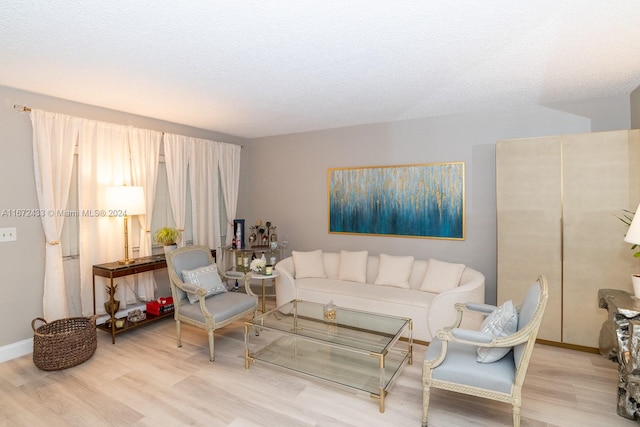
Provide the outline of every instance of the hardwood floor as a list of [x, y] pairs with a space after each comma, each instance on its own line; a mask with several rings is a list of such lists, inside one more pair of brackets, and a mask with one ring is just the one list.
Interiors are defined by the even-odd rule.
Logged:
[[[98, 349], [90, 360], [76, 367], [61, 371], [45, 372], [33, 366], [31, 354], [0, 364], [0, 426], [207, 426], [419, 426], [421, 417], [421, 362], [425, 347], [418, 345], [414, 348], [414, 364], [405, 368], [387, 397], [385, 413], [379, 413], [377, 400], [321, 382], [297, 376], [259, 364], [244, 369], [242, 321], [216, 332], [216, 362], [209, 362], [206, 333], [188, 326], [183, 326], [183, 348], [176, 348], [174, 320], [169, 319], [119, 335], [114, 346], [108, 334], [98, 330]], [[522, 426], [631, 426], [637, 424], [616, 415], [617, 365], [598, 355], [541, 345], [535, 348], [523, 392]], [[430, 426], [510, 426], [512, 421], [510, 405], [434, 389], [430, 407]]]

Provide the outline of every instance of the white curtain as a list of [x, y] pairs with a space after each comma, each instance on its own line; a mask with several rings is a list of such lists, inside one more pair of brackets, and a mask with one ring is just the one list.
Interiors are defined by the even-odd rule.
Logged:
[[194, 138], [190, 138], [189, 177], [192, 205], [193, 244], [204, 245], [212, 249], [220, 248], [220, 226], [219, 203], [218, 144], [212, 141]]
[[[78, 200], [80, 211], [97, 212], [96, 216], [80, 216], [79, 233], [81, 292], [83, 315], [91, 315], [93, 310], [92, 265], [124, 259], [124, 244], [123, 217], [107, 217], [109, 207], [105, 205], [104, 196], [106, 187], [116, 185], [131, 185], [131, 174], [128, 147], [128, 128], [124, 126], [87, 120], [83, 120], [80, 132], [78, 152]], [[119, 284], [115, 299], [120, 300], [120, 309], [125, 308], [127, 304], [136, 301], [135, 296], [130, 289], [130, 279], [115, 281]], [[104, 302], [108, 296], [105, 290], [106, 280], [97, 277], [95, 292], [97, 313], [104, 313]]]
[[33, 134], [33, 148], [36, 190], [40, 210], [45, 214], [41, 216], [45, 237], [45, 267], [43, 305], [44, 318], [48, 321], [68, 317], [67, 291], [65, 284], [62, 251], [59, 243], [65, 216], [57, 212], [66, 209], [73, 167], [74, 151], [78, 140], [79, 120], [73, 117], [34, 109], [30, 112]]
[[165, 133], [163, 137], [164, 143], [164, 151], [170, 200], [176, 228], [184, 233], [178, 246], [184, 246], [185, 242], [184, 235], [186, 211], [187, 178], [190, 138], [184, 136]]
[[[145, 215], [138, 215], [140, 228], [139, 239], [139, 257], [152, 256], [152, 246], [151, 223], [154, 204], [157, 178], [160, 144], [163, 133], [143, 129], [129, 128], [129, 145], [131, 158], [133, 185], [144, 187], [145, 197]], [[141, 301], [152, 301], [155, 297], [156, 284], [153, 272], [138, 274], [138, 296]]]
[[219, 165], [222, 190], [225, 203], [227, 219], [226, 236], [226, 244], [232, 243], [234, 233], [232, 220], [236, 218], [236, 214], [238, 198], [240, 173], [241, 146], [232, 144], [223, 143], [219, 143]]

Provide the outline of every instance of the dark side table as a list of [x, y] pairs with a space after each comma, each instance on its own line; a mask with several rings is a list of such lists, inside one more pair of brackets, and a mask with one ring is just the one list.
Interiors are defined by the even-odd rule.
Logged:
[[618, 400], [617, 409], [618, 415], [633, 420], [640, 418], [640, 301], [627, 292], [613, 289], [600, 289], [598, 293], [599, 307], [608, 310], [607, 320], [603, 324], [600, 332], [599, 341], [600, 353], [612, 360], [618, 362], [619, 368]]
[[[166, 268], [167, 264], [164, 255], [156, 255], [135, 259], [131, 264], [120, 264], [118, 261], [101, 264], [93, 265], [92, 271], [93, 275], [93, 308], [94, 314], [96, 314], [95, 283], [96, 276], [103, 277], [109, 279], [109, 286], [112, 290], [114, 285], [113, 280], [117, 278]], [[167, 312], [156, 316], [146, 312], [146, 319], [138, 322], [125, 322], [122, 328], [116, 328], [115, 313], [107, 313], [111, 316], [109, 320], [103, 324], [97, 326], [97, 328], [111, 333], [112, 339], [112, 343], [115, 344], [115, 336], [120, 333], [152, 322], [159, 319], [173, 315], [173, 312]]]

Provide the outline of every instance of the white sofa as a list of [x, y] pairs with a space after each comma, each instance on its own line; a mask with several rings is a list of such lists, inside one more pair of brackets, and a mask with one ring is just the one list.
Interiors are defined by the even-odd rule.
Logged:
[[[318, 250], [306, 252], [293, 252], [291, 256], [280, 261], [274, 268], [280, 273], [276, 280], [276, 302], [278, 306], [295, 299], [326, 304], [332, 301], [337, 306], [409, 318], [413, 318], [413, 339], [423, 342], [430, 342], [438, 330], [454, 323], [457, 314], [453, 304], [460, 302], [484, 303], [485, 279], [483, 274], [461, 264], [448, 263], [436, 260], [416, 260], [412, 258], [386, 255], [370, 255], [365, 251], [325, 252]], [[482, 319], [478, 316], [466, 318], [461, 327], [468, 329], [479, 329]]]

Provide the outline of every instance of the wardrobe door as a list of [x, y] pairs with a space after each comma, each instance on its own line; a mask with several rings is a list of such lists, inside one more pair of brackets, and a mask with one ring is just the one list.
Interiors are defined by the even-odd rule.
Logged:
[[562, 217], [561, 192], [561, 137], [546, 137], [503, 141], [496, 142], [497, 223], [497, 304], [511, 299], [516, 305], [521, 303], [529, 286], [536, 280], [539, 274], [544, 274], [548, 279], [550, 297], [537, 338], [561, 342], [562, 302], [562, 267], [561, 260], [562, 238], [561, 221]]
[[600, 328], [606, 317], [606, 311], [598, 307], [598, 289], [611, 288], [632, 291], [630, 276], [633, 259], [629, 244], [622, 242], [627, 228], [616, 218], [624, 208], [635, 212], [640, 196], [640, 183], [639, 172], [640, 166], [638, 130], [607, 132], [563, 136], [563, 185], [564, 215], [563, 318], [563, 342], [582, 346], [597, 347]]

